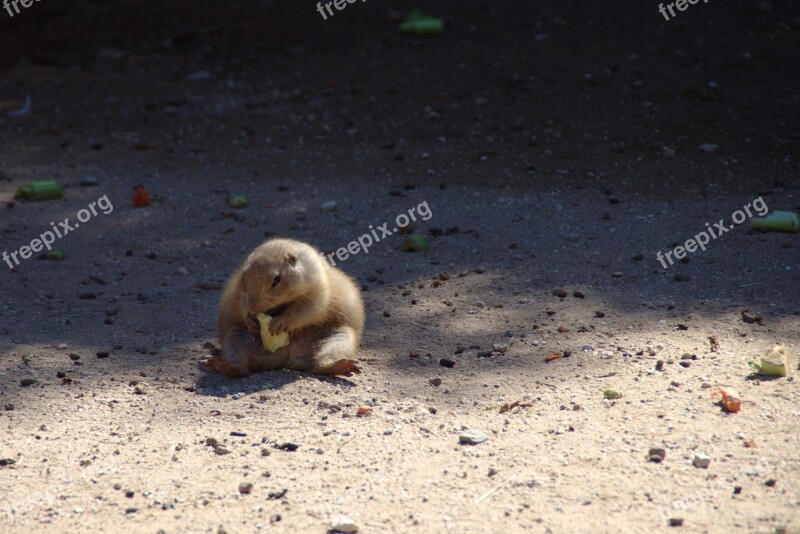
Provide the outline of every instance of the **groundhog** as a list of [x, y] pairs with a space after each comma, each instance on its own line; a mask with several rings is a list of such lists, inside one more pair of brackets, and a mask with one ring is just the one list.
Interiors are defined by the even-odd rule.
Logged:
[[[221, 299], [218, 321], [218, 336], [222, 348], [221, 357], [209, 362], [210, 367], [232, 377], [245, 376], [254, 372], [286, 368], [326, 375], [350, 375], [361, 372], [355, 359], [362, 335], [365, 315], [359, 289], [350, 277], [327, 263], [321, 254], [308, 244], [290, 239], [272, 239], [256, 247], [228, 282]], [[269, 328], [273, 335], [289, 333], [289, 345], [270, 353], [263, 348], [259, 323], [255, 316], [260, 311], [272, 316]]]

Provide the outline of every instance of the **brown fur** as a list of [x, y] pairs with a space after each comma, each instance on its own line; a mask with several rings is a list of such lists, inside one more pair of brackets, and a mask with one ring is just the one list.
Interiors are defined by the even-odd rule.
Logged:
[[[218, 321], [219, 340], [222, 346], [222, 361], [211, 366], [230, 376], [244, 376], [258, 371], [287, 368], [327, 375], [346, 375], [360, 372], [355, 359], [363, 331], [364, 309], [359, 289], [350, 277], [328, 264], [316, 250], [308, 244], [288, 239], [273, 239], [257, 247], [228, 282], [221, 299]], [[270, 326], [272, 334], [289, 333], [291, 344], [272, 353], [263, 349], [259, 334], [259, 325], [253, 315], [259, 312], [266, 312], [273, 316]], [[281, 277], [274, 286], [276, 276]]]

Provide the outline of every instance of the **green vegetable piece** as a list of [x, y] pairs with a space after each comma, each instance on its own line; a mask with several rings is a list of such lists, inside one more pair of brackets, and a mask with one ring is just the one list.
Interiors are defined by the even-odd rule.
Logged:
[[33, 201], [47, 200], [61, 198], [63, 195], [63, 187], [55, 180], [39, 180], [27, 183], [20, 186], [14, 196], [18, 199], [23, 199]]
[[797, 232], [800, 228], [800, 217], [797, 213], [785, 211], [774, 211], [766, 217], [757, 217], [750, 220], [750, 228], [772, 231]]
[[420, 20], [408, 20], [401, 23], [399, 27], [400, 31], [403, 33], [415, 35], [439, 35], [443, 34], [443, 21], [437, 18], [427, 17]]
[[612, 389], [608, 389], [604, 391], [604, 398], [610, 400], [614, 400], [618, 399], [622, 397], [622, 395], [619, 391]]
[[403, 241], [402, 248], [403, 251], [418, 252], [425, 252], [429, 251], [429, 245], [427, 239], [423, 235], [419, 234], [415, 234]]
[[239, 209], [247, 207], [248, 203], [246, 196], [239, 195], [237, 196], [233, 196], [229, 198], [228, 203], [229, 207]]
[[54, 250], [50, 250], [47, 254], [47, 259], [49, 260], [56, 261], [60, 261], [64, 259], [65, 258], [65, 254], [63, 250], [59, 249], [52, 249]]
[[767, 351], [765, 355], [758, 360], [748, 362], [751, 367], [755, 370], [757, 374], [771, 376], [787, 376], [787, 354], [786, 347], [782, 346], [776, 346], [772, 349]]
[[264, 313], [257, 313], [256, 317], [260, 325], [260, 335], [264, 349], [270, 352], [274, 352], [278, 349], [289, 345], [289, 334], [285, 332], [276, 336], [271, 334], [269, 330], [269, 327], [272, 317]]

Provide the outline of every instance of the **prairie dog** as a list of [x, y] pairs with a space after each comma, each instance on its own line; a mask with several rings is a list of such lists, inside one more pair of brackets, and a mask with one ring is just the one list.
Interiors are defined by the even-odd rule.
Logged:
[[[319, 252], [306, 243], [288, 239], [272, 239], [253, 250], [227, 284], [222, 296], [217, 325], [223, 357], [209, 366], [232, 377], [243, 376], [259, 371], [287, 368], [327, 375], [349, 375], [361, 372], [355, 359], [362, 335], [365, 317], [360, 291], [351, 278], [326, 262]], [[259, 324], [253, 315], [263, 311], [273, 317], [269, 327], [272, 334], [289, 333], [289, 345], [270, 353], [263, 348], [259, 334]]]

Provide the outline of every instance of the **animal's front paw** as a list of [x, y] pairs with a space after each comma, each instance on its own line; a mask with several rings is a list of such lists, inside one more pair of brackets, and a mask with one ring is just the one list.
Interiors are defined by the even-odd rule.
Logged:
[[291, 321], [287, 314], [283, 314], [273, 318], [272, 319], [269, 326], [269, 330], [272, 335], [275, 336], [285, 333], [291, 332], [293, 330], [293, 326]]

